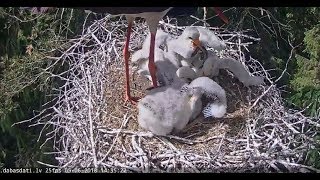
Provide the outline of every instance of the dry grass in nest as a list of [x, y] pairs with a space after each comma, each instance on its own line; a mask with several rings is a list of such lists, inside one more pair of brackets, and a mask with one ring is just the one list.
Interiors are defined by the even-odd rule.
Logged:
[[[228, 102], [227, 116], [225, 118], [211, 119], [206, 119], [201, 115], [191, 123], [180, 133], [175, 135], [180, 137], [198, 141], [203, 141], [211, 137], [216, 136], [225, 135], [232, 138], [243, 131], [245, 125], [245, 121], [249, 104], [244, 97], [248, 95], [248, 88], [240, 84], [242, 84], [229, 74], [223, 73], [219, 78], [222, 87], [226, 89]], [[121, 117], [122, 117], [126, 114], [130, 114], [130, 117], [126, 126], [121, 128], [130, 131], [146, 131], [140, 128], [137, 120], [138, 112], [137, 107], [129, 102], [125, 102], [124, 97], [125, 90], [124, 89], [125, 79], [123, 66], [119, 65], [119, 67], [112, 67], [108, 73], [107, 78], [114, 88], [106, 88], [107, 94], [106, 108], [107, 113], [102, 123], [107, 127], [112, 128], [120, 128], [122, 121]], [[179, 143], [179, 141], [173, 141], [172, 143], [180, 149], [192, 152], [196, 150], [198, 152], [202, 155], [204, 155], [209, 146], [212, 150], [215, 145], [219, 144], [220, 139], [213, 139], [204, 143], [196, 143], [192, 145], [183, 143]], [[146, 94], [146, 89], [150, 87], [151, 83], [144, 77], [142, 77], [135, 73], [130, 73], [133, 75], [131, 81], [132, 92], [134, 96], [142, 97]], [[158, 147], [150, 147], [150, 149], [155, 149]], [[125, 142], [131, 143], [129, 140]], [[242, 96], [242, 99], [237, 98]]]

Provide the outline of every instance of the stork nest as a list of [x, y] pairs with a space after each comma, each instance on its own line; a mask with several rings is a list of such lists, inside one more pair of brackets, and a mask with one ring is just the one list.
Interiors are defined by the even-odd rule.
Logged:
[[[61, 78], [65, 83], [51, 95], [55, 97], [54, 105], [42, 111], [50, 114], [33, 119], [35, 123], [45, 127], [52, 126], [52, 132], [46, 134], [48, 140], [52, 140], [58, 167], [62, 169], [69, 168], [94, 167], [93, 172], [261, 172], [305, 172], [318, 170], [304, 164], [307, 152], [315, 146], [317, 142], [314, 137], [319, 126], [318, 119], [307, 118], [300, 112], [286, 108], [273, 79], [259, 62], [251, 57], [245, 56], [244, 53], [249, 53], [247, 46], [260, 39], [248, 36], [246, 31], [238, 32], [233, 32], [223, 29], [208, 27], [227, 43], [228, 48], [218, 55], [232, 57], [242, 62], [250, 74], [264, 76], [267, 84], [256, 87], [246, 88], [230, 72], [222, 70], [215, 80], [226, 90], [228, 107], [226, 117], [218, 119], [205, 119], [201, 116], [190, 124], [179, 134], [164, 136], [157, 136], [139, 127], [137, 119], [137, 108], [124, 100], [124, 65], [122, 51], [124, 45], [127, 23], [125, 19], [121, 17], [115, 20], [108, 16], [95, 22], [84, 30], [82, 36], [69, 42], [72, 44], [62, 55], [56, 58], [56, 63], [67, 63], [69, 68], [63, 73], [51, 75], [55, 78]], [[130, 49], [132, 53], [140, 48], [148, 32], [147, 25], [143, 22], [134, 23], [130, 44]], [[132, 87], [135, 96], [143, 97], [147, 88], [152, 85], [144, 77], [140, 77], [134, 72], [130, 72], [133, 74]], [[174, 36], [180, 35], [185, 27], [177, 26], [173, 18], [159, 23], [162, 29]]]

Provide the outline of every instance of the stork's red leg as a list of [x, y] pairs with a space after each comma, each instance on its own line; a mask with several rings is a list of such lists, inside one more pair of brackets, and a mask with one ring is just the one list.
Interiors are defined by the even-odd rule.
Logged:
[[223, 14], [222, 10], [218, 7], [211, 7], [217, 14], [220, 18], [221, 19], [227, 24], [229, 23], [229, 21], [227, 17]]
[[129, 44], [131, 32], [132, 24], [134, 22], [130, 21], [128, 23], [128, 27], [127, 32], [125, 45], [124, 50], [124, 55], [125, 69], [126, 87], [125, 86], [126, 90], [125, 99], [126, 101], [130, 101], [131, 103], [136, 104], [136, 103], [139, 99], [140, 98], [132, 97], [130, 91], [130, 86], [129, 69], [129, 60], [130, 56], [129, 49]]
[[156, 68], [155, 62], [154, 59], [155, 52], [154, 54], [155, 48], [155, 39], [156, 33], [151, 32], [150, 48], [149, 55], [149, 62], [148, 64], [149, 70], [151, 77], [154, 89], [155, 88], [157, 87]]

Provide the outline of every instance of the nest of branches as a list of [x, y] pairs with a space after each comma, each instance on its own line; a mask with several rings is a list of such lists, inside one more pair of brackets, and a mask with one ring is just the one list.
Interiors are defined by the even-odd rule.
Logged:
[[[253, 74], [265, 77], [267, 83], [258, 87], [245, 87], [227, 71], [222, 71], [216, 81], [227, 91], [228, 105], [227, 115], [223, 118], [207, 120], [201, 117], [192, 122], [180, 134], [164, 136], [155, 136], [139, 127], [137, 120], [137, 111], [136, 107], [124, 101], [124, 66], [122, 53], [127, 25], [125, 18], [112, 18], [108, 16], [95, 22], [84, 30], [79, 38], [70, 40], [70, 47], [60, 56], [56, 58], [56, 64], [66, 64], [70, 68], [59, 74], [51, 74], [55, 78], [60, 78], [64, 84], [50, 95], [55, 97], [53, 105], [41, 112], [33, 122], [46, 128], [50, 127], [52, 131], [43, 135], [47, 137], [47, 141], [53, 141], [55, 157], [58, 162], [58, 168], [96, 167], [95, 171], [110, 172], [255, 172], [279, 172], [319, 171], [303, 164], [307, 153], [316, 143], [314, 138], [319, 120], [306, 117], [300, 112], [285, 108], [280, 93], [274, 83], [281, 78], [271, 77], [266, 69], [256, 60], [249, 56], [248, 46], [260, 39], [247, 35], [247, 31], [233, 32], [223, 29], [208, 27], [226, 42], [229, 47], [218, 55], [232, 57], [238, 60]], [[135, 22], [130, 43], [131, 53], [139, 49], [148, 32], [148, 26], [143, 22]], [[132, 84], [134, 96], [143, 96], [150, 84], [147, 80], [133, 72]], [[174, 36], [180, 35], [185, 27], [177, 26], [175, 19], [168, 19], [160, 22], [161, 28]], [[54, 166], [43, 162], [39, 162], [48, 166]]]

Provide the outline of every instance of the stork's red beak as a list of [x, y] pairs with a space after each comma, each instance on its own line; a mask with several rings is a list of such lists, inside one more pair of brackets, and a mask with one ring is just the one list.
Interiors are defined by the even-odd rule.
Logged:
[[222, 10], [218, 7], [211, 7], [223, 21], [227, 24], [229, 23], [229, 21], [227, 17], [223, 14]]

